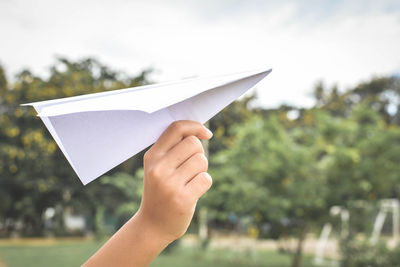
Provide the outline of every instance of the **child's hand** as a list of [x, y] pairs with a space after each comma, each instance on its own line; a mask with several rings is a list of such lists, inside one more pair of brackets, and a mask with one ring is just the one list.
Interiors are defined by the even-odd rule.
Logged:
[[210, 187], [212, 183], [211, 177], [207, 173], [208, 163], [199, 139], [211, 139], [212, 133], [201, 124], [193, 121], [179, 121], [170, 125], [153, 146], [146, 153], [144, 159], [144, 185], [141, 205], [138, 212], [123, 226], [83, 265], [87, 267], [106, 267], [110, 266], [121, 267], [136, 266], [141, 267], [148, 266], [157, 255], [170, 243], [183, 235], [186, 231], [192, 218], [198, 198], [204, 194]]
[[208, 162], [201, 143], [199, 139], [208, 139], [212, 137], [212, 133], [200, 123], [192, 121], [178, 121], [171, 124], [158, 140], [146, 153], [144, 157], [144, 184], [142, 202], [139, 210], [135, 217], [150, 228], [168, 243], [182, 236], [186, 231], [189, 225], [193, 215], [197, 201], [211, 186], [212, 182], [211, 176], [206, 172], [208, 168]]

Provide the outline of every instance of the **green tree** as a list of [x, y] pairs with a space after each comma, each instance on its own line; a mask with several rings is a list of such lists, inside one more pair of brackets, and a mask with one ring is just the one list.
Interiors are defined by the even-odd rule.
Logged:
[[339, 92], [336, 86], [329, 88], [322, 82], [317, 83], [314, 89], [314, 95], [316, 102], [316, 107], [329, 111], [332, 115], [346, 117], [350, 114], [353, 107], [363, 103], [367, 105], [382, 115], [386, 122], [400, 125], [400, 77], [396, 76], [392, 76], [390, 77], [374, 77], [367, 81], [363, 82], [344, 92]]
[[[145, 70], [137, 76], [131, 76], [114, 71], [93, 59], [85, 59], [74, 62], [60, 57], [51, 68], [49, 77], [43, 78], [35, 75], [27, 70], [20, 72], [12, 83], [8, 83], [3, 68], [0, 68], [0, 178], [1, 188], [1, 202], [0, 221], [14, 222], [9, 225], [13, 226], [18, 221], [22, 222], [24, 226], [20, 233], [27, 235], [37, 235], [43, 233], [42, 213], [48, 207], [69, 205], [69, 195], [83, 197], [82, 186], [61, 152], [43, 125], [33, 109], [26, 107], [21, 107], [20, 104], [37, 101], [85, 94], [136, 86], [148, 83], [147, 77], [150, 70]], [[109, 173], [123, 171], [134, 174], [141, 164], [140, 154]], [[88, 195], [98, 196], [97, 203], [104, 201], [101, 196], [107, 195], [107, 186], [100, 188], [90, 187], [84, 188]], [[94, 201], [86, 203], [94, 209]], [[10, 228], [4, 235], [8, 235], [14, 229]], [[101, 191], [105, 194], [99, 194], [90, 191]], [[125, 198], [121, 197], [119, 201], [123, 202]], [[117, 200], [119, 194], [115, 194]]]
[[293, 266], [299, 266], [301, 257], [302, 246], [306, 233], [319, 228], [322, 222], [327, 220], [329, 208], [334, 205], [348, 206], [352, 202], [360, 200], [372, 202], [379, 198], [398, 197], [398, 180], [400, 153], [400, 127], [387, 123], [382, 115], [365, 103], [352, 107], [347, 118], [327, 109], [315, 108], [303, 112], [301, 117], [293, 121], [287, 120], [287, 109], [279, 109], [269, 113], [266, 119], [260, 116], [255, 116], [248, 122], [235, 128], [235, 133], [231, 147], [218, 153], [211, 158], [211, 172], [214, 178], [214, 185], [212, 191], [208, 192], [204, 201], [220, 220], [226, 220], [231, 212], [241, 215], [251, 215], [258, 226], [266, 222], [283, 229], [280, 238], [289, 235], [297, 237], [298, 243], [293, 259]]
[[293, 260], [293, 266], [299, 266], [301, 258], [302, 245], [306, 234], [326, 213], [325, 196], [327, 192], [324, 181], [319, 169], [313, 148], [303, 146], [295, 142], [294, 138], [282, 125], [276, 116], [271, 116], [265, 120], [261, 116], [256, 116], [240, 128], [236, 127], [236, 140], [231, 149], [223, 151], [213, 157], [212, 176], [216, 177], [213, 188], [207, 195], [208, 206], [212, 209], [225, 212], [224, 217], [228, 216], [228, 212], [235, 212], [240, 215], [253, 215], [256, 223], [261, 224], [267, 222], [284, 226], [281, 221], [286, 221], [287, 234], [295, 235], [298, 239], [298, 243]]

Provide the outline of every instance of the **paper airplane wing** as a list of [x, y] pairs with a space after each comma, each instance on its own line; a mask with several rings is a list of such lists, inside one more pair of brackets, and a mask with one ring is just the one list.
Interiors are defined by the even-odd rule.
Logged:
[[165, 129], [173, 122], [177, 120], [193, 120], [204, 123], [225, 107], [247, 91], [271, 72], [271, 70], [251, 72], [208, 78], [198, 78], [169, 83], [151, 85], [66, 98], [26, 104], [34, 107], [83, 184], [87, 184], [155, 142]]

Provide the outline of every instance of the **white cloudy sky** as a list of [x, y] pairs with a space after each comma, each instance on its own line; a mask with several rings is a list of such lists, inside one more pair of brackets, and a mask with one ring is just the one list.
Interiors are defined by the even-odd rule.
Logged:
[[312, 104], [310, 93], [316, 80], [323, 80], [328, 84], [336, 83], [343, 90], [374, 75], [388, 75], [400, 73], [400, 0], [394, 0], [346, 0], [273, 1], [251, 0], [130, 0], [67, 0], [63, 1], [41, 0], [34, 1], [0, 0], [0, 61], [6, 68], [10, 77], [26, 66], [38, 74], [45, 74], [48, 66], [54, 63], [55, 56], [60, 55], [73, 59], [92, 56], [113, 68], [134, 74], [147, 67], [154, 67], [158, 71], [151, 77], [156, 81], [165, 81], [195, 76], [234, 72], [271, 66], [274, 70], [269, 77], [256, 88], [262, 105], [273, 106], [284, 103], [306, 106]]

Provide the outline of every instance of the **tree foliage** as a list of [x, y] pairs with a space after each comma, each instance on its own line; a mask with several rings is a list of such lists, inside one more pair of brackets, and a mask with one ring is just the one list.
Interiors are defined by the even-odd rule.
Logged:
[[[274, 109], [250, 108], [250, 103], [256, 96], [246, 97], [231, 104], [209, 122], [209, 126], [215, 135], [209, 144], [210, 158], [210, 171], [214, 179], [214, 186], [198, 204], [207, 207], [212, 222], [224, 226], [233, 215], [243, 218], [250, 218], [250, 222], [260, 236], [279, 238], [294, 236], [299, 240], [293, 263], [294, 267], [299, 265], [305, 233], [318, 229], [327, 218], [329, 209], [333, 205], [345, 206], [360, 201], [373, 203], [382, 198], [399, 198], [400, 148], [400, 81], [399, 77], [376, 77], [342, 93], [335, 85], [330, 88], [320, 81], [314, 88], [315, 106], [309, 109], [285, 106]], [[19, 106], [24, 103], [136, 86], [148, 83], [149, 69], [133, 77], [111, 69], [93, 59], [85, 59], [74, 62], [61, 57], [50, 69], [49, 76], [45, 78], [35, 75], [28, 70], [21, 71], [12, 82], [8, 81], [4, 69], [0, 67], [0, 224], [6, 225], [4, 235], [9, 235], [20, 221], [24, 227], [18, 231], [25, 235], [41, 235], [44, 229], [42, 214], [47, 207], [58, 207], [71, 209], [92, 219], [92, 229], [100, 234], [104, 230], [103, 219], [108, 213], [119, 219], [119, 225], [134, 213], [140, 202], [142, 183], [142, 154], [125, 162], [94, 183], [82, 186], [53, 140], [32, 109]], [[59, 234], [65, 234], [63, 224], [59, 224]]]
[[[390, 123], [385, 114], [366, 98], [343, 108], [338, 99], [343, 99], [342, 103], [352, 103], [333, 89], [334, 106], [329, 101], [319, 107], [303, 111], [296, 120], [287, 119], [287, 108], [266, 112], [264, 117], [256, 115], [242, 125], [235, 127], [234, 141], [229, 148], [221, 151], [212, 158], [211, 168], [214, 179], [213, 190], [208, 193], [206, 201], [213, 211], [217, 219], [226, 220], [232, 211], [240, 216], [252, 216], [257, 227], [262, 230], [262, 224], [270, 224], [275, 235], [280, 232], [282, 237], [289, 234], [299, 237], [298, 247], [300, 251], [305, 232], [312, 230], [315, 225], [321, 225], [328, 215], [329, 208], [334, 205], [345, 206], [356, 200], [375, 201], [381, 198], [398, 198], [399, 188], [398, 182], [400, 170], [400, 127]], [[294, 267], [298, 265], [299, 250], [294, 260]]]
[[[5, 235], [10, 234], [17, 221], [24, 223], [22, 233], [26, 235], [37, 235], [43, 231], [42, 214], [47, 207], [72, 205], [78, 209], [78, 202], [90, 198], [90, 201], [84, 201], [85, 210], [95, 212], [96, 205], [105, 202], [105, 198], [115, 189], [111, 189], [111, 183], [84, 187], [81, 185], [56, 144], [38, 118], [33, 109], [20, 106], [20, 104], [49, 99], [73, 96], [83, 94], [136, 86], [148, 83], [147, 76], [150, 70], [144, 71], [137, 76], [132, 77], [112, 70], [93, 59], [85, 59], [75, 62], [70, 61], [61, 57], [50, 69], [50, 74], [48, 78], [42, 78], [26, 70], [20, 72], [12, 83], [8, 83], [3, 68], [0, 68], [0, 173], [0, 220], [8, 226]], [[134, 158], [113, 171], [116, 172], [122, 170], [132, 173], [141, 165], [141, 158]], [[113, 192], [115, 199], [119, 199], [120, 194]]]

